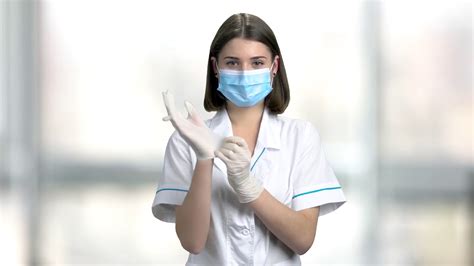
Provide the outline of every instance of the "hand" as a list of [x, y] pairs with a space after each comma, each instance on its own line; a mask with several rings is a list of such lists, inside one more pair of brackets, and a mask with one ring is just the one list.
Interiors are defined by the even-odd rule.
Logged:
[[174, 96], [166, 91], [162, 93], [164, 102], [167, 110], [168, 116], [164, 117], [162, 121], [171, 121], [173, 126], [188, 144], [192, 147], [196, 154], [197, 160], [202, 160], [214, 158], [214, 151], [218, 148], [221, 137], [216, 135], [206, 126], [204, 122], [197, 113], [192, 104], [186, 101], [185, 106], [188, 113], [188, 118], [186, 119], [178, 112], [175, 110]]
[[263, 189], [263, 187], [259, 180], [250, 174], [251, 155], [245, 140], [239, 137], [234, 136], [223, 139], [225, 140], [221, 148], [214, 154], [226, 164], [229, 183], [237, 194], [240, 203], [248, 203], [258, 198]]

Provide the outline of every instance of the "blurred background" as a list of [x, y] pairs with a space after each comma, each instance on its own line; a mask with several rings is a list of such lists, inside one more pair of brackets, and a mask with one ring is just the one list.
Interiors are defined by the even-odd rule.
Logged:
[[160, 119], [166, 114], [161, 97], [161, 90], [171, 90], [179, 103], [189, 99], [206, 119], [212, 117], [202, 107], [209, 46], [218, 28], [232, 13], [246, 12], [258, 15], [272, 27], [278, 39], [287, 70], [292, 96], [290, 105], [284, 115], [311, 121], [319, 130], [327, 156], [344, 188], [348, 202], [335, 212], [320, 218], [314, 247], [302, 257], [303, 265], [474, 265], [474, 202], [472, 50], [472, 3], [468, 1], [230, 1], [205, 0], [197, 1], [51, 1], [0, 0], [0, 265], [183, 265], [188, 257], [174, 233], [174, 225], [161, 222], [152, 216], [151, 207], [161, 169], [165, 145], [174, 128]]

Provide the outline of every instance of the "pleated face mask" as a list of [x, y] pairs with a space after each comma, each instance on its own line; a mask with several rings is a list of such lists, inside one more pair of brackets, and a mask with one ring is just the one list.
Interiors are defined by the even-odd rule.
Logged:
[[229, 70], [223, 69], [219, 70], [219, 85], [217, 90], [221, 92], [226, 98], [239, 107], [247, 107], [254, 106], [265, 98], [272, 90], [271, 67], [261, 69], [244, 71], [236, 70]]

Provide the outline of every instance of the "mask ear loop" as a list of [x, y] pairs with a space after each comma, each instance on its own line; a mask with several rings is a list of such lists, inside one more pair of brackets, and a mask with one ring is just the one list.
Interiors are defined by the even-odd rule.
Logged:
[[270, 74], [271, 72], [271, 81], [270, 85], [272, 86], [273, 85], [273, 81], [276, 75], [277, 74], [272, 71], [273, 69], [274, 63], [274, 61], [269, 69]]

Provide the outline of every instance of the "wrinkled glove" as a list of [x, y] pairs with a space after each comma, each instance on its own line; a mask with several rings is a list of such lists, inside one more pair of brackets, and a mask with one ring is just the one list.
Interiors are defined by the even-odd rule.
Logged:
[[263, 186], [259, 180], [250, 174], [251, 155], [248, 147], [244, 139], [234, 136], [223, 139], [225, 140], [221, 148], [214, 153], [219, 158], [226, 164], [229, 183], [236, 193], [240, 203], [248, 203], [257, 199], [263, 190]]
[[198, 160], [204, 160], [214, 158], [214, 151], [218, 149], [220, 143], [222, 138], [211, 131], [197, 113], [192, 104], [186, 101], [185, 106], [188, 113], [188, 118], [186, 119], [176, 110], [173, 95], [167, 91], [162, 93], [164, 102], [167, 110], [168, 116], [164, 117], [162, 121], [171, 121], [173, 126], [183, 138], [193, 149]]

